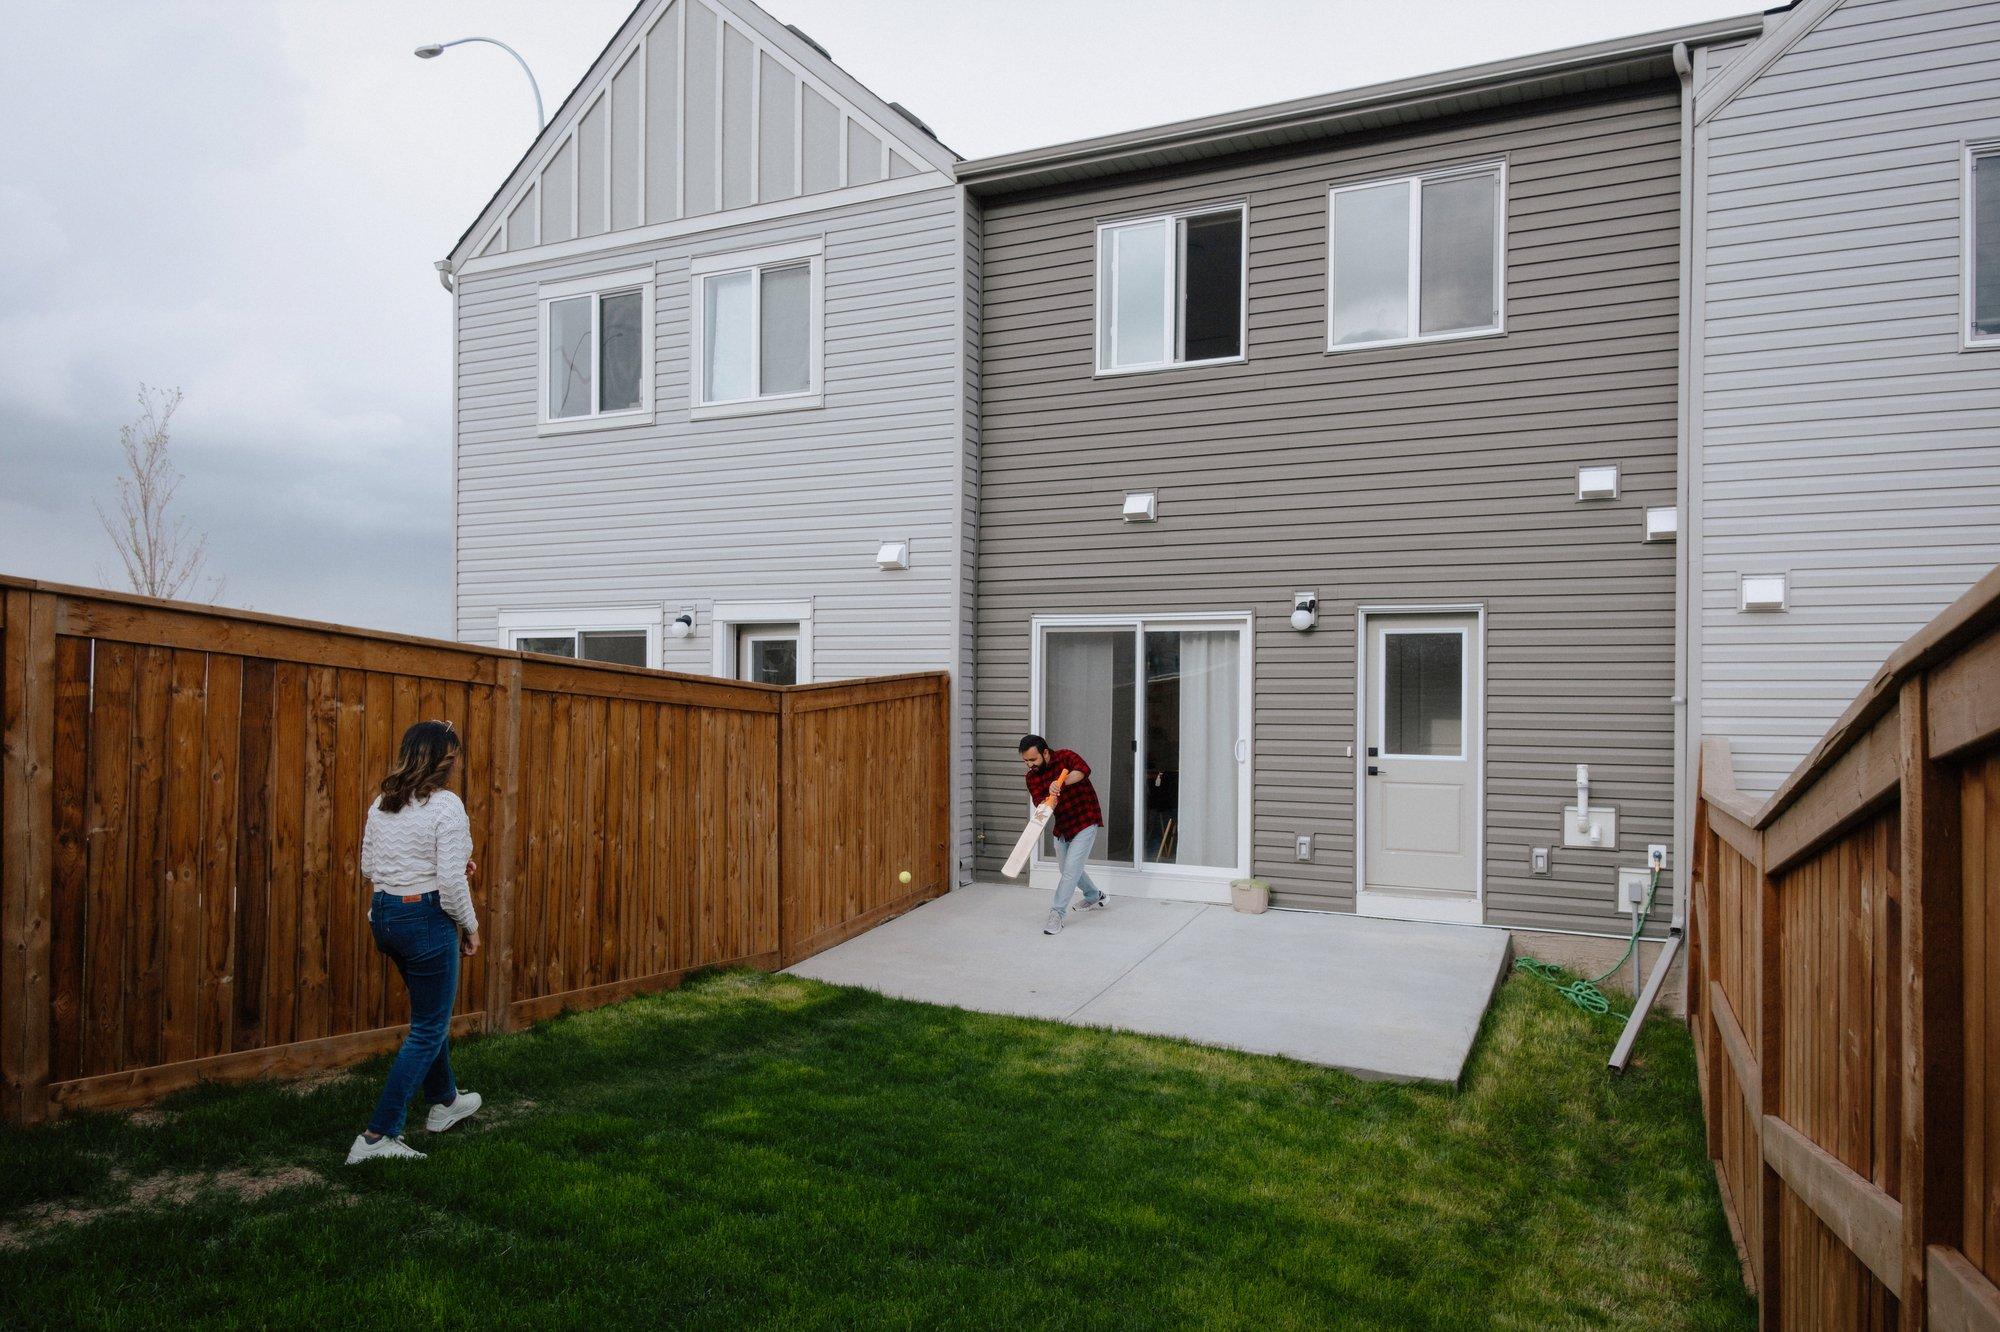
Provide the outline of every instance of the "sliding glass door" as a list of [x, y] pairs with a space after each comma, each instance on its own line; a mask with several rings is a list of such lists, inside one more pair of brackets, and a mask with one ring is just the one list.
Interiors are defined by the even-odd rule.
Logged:
[[1238, 619], [1197, 620], [1095, 619], [1038, 623], [1037, 727], [1055, 746], [1073, 749], [1089, 762], [1107, 821], [1092, 860], [1107, 866], [1231, 876], [1246, 871], [1248, 756], [1248, 624]]

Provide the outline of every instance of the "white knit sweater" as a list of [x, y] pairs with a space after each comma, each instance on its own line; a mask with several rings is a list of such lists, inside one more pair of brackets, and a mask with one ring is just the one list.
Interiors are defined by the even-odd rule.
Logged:
[[468, 935], [479, 929], [464, 868], [474, 853], [469, 821], [460, 797], [448, 790], [438, 790], [422, 801], [412, 800], [394, 814], [382, 811], [379, 798], [371, 804], [365, 825], [360, 864], [362, 874], [376, 890], [400, 896], [439, 892], [441, 906]]

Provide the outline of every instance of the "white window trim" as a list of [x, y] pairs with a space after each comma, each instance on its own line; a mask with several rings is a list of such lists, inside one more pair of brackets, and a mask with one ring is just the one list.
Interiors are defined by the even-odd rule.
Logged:
[[2000, 140], [1968, 141], [1962, 149], [1961, 256], [1961, 315], [1959, 329], [1961, 349], [1967, 351], [1984, 351], [2000, 349], [2000, 334], [1979, 335], [1974, 332], [1976, 265], [1976, 208], [1974, 194], [1974, 166], [1977, 160], [1986, 157], [2000, 158]]
[[[816, 238], [789, 244], [697, 257], [690, 262], [690, 419], [698, 420], [815, 408], [823, 406], [824, 304], [824, 240]], [[703, 285], [710, 278], [747, 270], [755, 273], [750, 309], [752, 321], [750, 339], [754, 372], [759, 373], [762, 269], [796, 263], [803, 260], [809, 264], [808, 388], [803, 391], [712, 402], [702, 397], [705, 380], [705, 303]]]
[[[649, 267], [540, 285], [538, 289], [537, 366], [537, 434], [557, 435], [654, 423], [655, 272]], [[602, 333], [597, 304], [593, 308], [592, 352], [593, 360], [592, 413], [584, 416], [555, 418], [550, 413], [549, 356], [550, 313], [553, 302], [585, 295], [598, 297], [636, 288], [642, 297], [641, 328], [640, 407], [608, 413], [597, 410], [596, 360], [601, 355]]]
[[664, 606], [660, 602], [643, 604], [503, 609], [497, 613], [498, 647], [514, 650], [520, 638], [571, 635], [587, 632], [645, 632], [647, 667], [660, 670]]
[[[1093, 369], [1095, 377], [1106, 378], [1178, 369], [1246, 363], [1247, 359], [1248, 273], [1248, 204], [1244, 200], [1223, 201], [1166, 212], [1114, 218], [1098, 223], [1095, 232], [1095, 253]], [[1104, 323], [1107, 305], [1115, 307], [1115, 296], [1107, 303], [1106, 283], [1115, 283], [1116, 274], [1105, 262], [1106, 233], [1125, 227], [1156, 222], [1174, 223], [1166, 257], [1166, 286], [1172, 295], [1169, 338], [1176, 352], [1166, 360], [1113, 368], [1105, 364], [1108, 341], [1115, 332]], [[1188, 360], [1176, 358], [1184, 337], [1184, 275], [1180, 258], [1180, 224], [1188, 219], [1235, 211], [1241, 217], [1239, 273], [1239, 352], [1232, 356]]]
[[711, 673], [722, 678], [737, 679], [739, 665], [736, 648], [739, 628], [747, 625], [782, 624], [795, 623], [798, 627], [798, 684], [813, 683], [813, 602], [808, 600], [716, 603], [711, 611]]
[[[1150, 861], [1137, 854], [1132, 862], [1092, 862], [1091, 874], [1102, 875], [1132, 893], [1183, 900], [1227, 902], [1229, 880], [1254, 872], [1255, 616], [1245, 612], [1170, 612], [1151, 614], [1050, 614], [1030, 617], [1030, 731], [1046, 735], [1045, 646], [1048, 632], [1096, 629], [1130, 630], [1141, 636], [1148, 629], [1163, 631], [1232, 628], [1239, 631], [1239, 736], [1236, 742], [1239, 822], [1236, 866], [1196, 866]], [[1052, 874], [1052, 865], [1043, 857], [1038, 843], [1031, 856], [1031, 883], [1038, 888], [1054, 884], [1040, 881]], [[1134, 764], [1134, 818], [1144, 809], [1143, 766]], [[1134, 724], [1144, 733], [1143, 690]], [[1135, 851], [1143, 847], [1143, 837], [1135, 837]]]
[[[1409, 174], [1370, 178], [1332, 186], [1327, 192], [1327, 242], [1326, 349], [1329, 354], [1416, 344], [1504, 336], [1506, 329], [1508, 163], [1504, 158]], [[1426, 335], [1415, 331], [1421, 320], [1421, 204], [1423, 183], [1488, 172], [1497, 175], [1495, 219], [1495, 324], [1478, 328]], [[1334, 342], [1334, 200], [1338, 194], [1403, 182], [1410, 190], [1408, 250], [1408, 316], [1413, 333], [1405, 336], [1359, 342]]]

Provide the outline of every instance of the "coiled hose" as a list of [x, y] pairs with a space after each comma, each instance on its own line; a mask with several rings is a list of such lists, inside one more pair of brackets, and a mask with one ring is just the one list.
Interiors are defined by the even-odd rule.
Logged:
[[1584, 1012], [1600, 1015], [1609, 1012], [1610, 1002], [1598, 986], [1621, 968], [1631, 957], [1638, 945], [1645, 925], [1654, 905], [1660, 878], [1660, 867], [1654, 866], [1651, 871], [1649, 887], [1626, 948], [1615, 963], [1596, 977], [1565, 979], [1567, 972], [1559, 966], [1528, 957], [1517, 958], [1516, 968], [1543, 981]]

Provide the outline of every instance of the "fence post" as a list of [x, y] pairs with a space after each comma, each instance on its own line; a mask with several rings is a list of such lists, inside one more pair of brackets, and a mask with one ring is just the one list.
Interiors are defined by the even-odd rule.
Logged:
[[1928, 742], [1928, 677], [1920, 674], [1902, 683], [1899, 696], [1901, 971], [1903, 978], [1901, 1196], [1903, 1220], [1900, 1326], [1907, 1330], [1927, 1327], [1926, 1250], [1932, 1244], [1957, 1245], [1962, 1227], [1963, 1046], [1961, 817], [1957, 769], [1931, 761]]
[[522, 744], [520, 719], [522, 666], [518, 655], [500, 661], [494, 700], [495, 716], [492, 732], [496, 748], [492, 766], [492, 847], [489, 853], [493, 891], [489, 896], [488, 945], [485, 1004], [487, 1031], [508, 1030], [513, 978], [512, 915], [519, 888], [516, 881]]
[[4, 662], [0, 662], [0, 825], [6, 841], [0, 849], [0, 1081], [5, 1081], [0, 1117], [17, 1124], [33, 1124], [45, 1118], [50, 1067], [50, 1007], [51, 887], [53, 868], [53, 773], [56, 597], [21, 588], [4, 592]]
[[778, 695], [776, 764], [778, 830], [775, 842], [776, 937], [777, 969], [792, 965], [791, 949], [799, 936], [798, 920], [799, 902], [790, 877], [798, 830], [796, 783], [790, 769], [792, 732], [795, 724], [792, 689], [786, 687]]
[[1754, 958], [1758, 1004], [1757, 1044], [1760, 1122], [1755, 1126], [1760, 1158], [1759, 1283], [1760, 1329], [1785, 1326], [1782, 1314], [1780, 1199], [1784, 1186], [1772, 1162], [1772, 1153], [1767, 1126], [1771, 1119], [1781, 1120], [1782, 1010], [1780, 912], [1776, 882], [1768, 872], [1768, 835], [1761, 827], [1755, 831], [1757, 852], [1754, 868], [1758, 890], [1757, 926], [1759, 943]]

